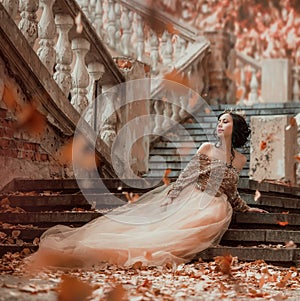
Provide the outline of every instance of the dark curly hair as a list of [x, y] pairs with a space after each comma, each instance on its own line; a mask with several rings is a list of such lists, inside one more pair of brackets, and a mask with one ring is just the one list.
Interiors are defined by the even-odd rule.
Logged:
[[239, 114], [233, 112], [228, 110], [225, 110], [225, 111], [218, 115], [218, 121], [222, 115], [226, 114], [230, 114], [232, 118], [233, 122], [232, 139], [232, 148], [231, 152], [233, 157], [234, 157], [234, 153], [233, 148], [239, 148], [244, 146], [248, 140], [249, 134], [250, 136], [251, 131], [244, 117]]

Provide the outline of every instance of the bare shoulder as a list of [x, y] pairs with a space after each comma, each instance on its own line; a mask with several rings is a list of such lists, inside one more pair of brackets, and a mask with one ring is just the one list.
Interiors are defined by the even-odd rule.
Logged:
[[213, 146], [211, 143], [207, 142], [203, 143], [200, 147], [197, 152], [201, 154], [206, 154], [204, 155], [210, 156], [211, 151]]
[[247, 161], [247, 157], [244, 155], [236, 151], [235, 150], [235, 155], [234, 164], [237, 169], [242, 170]]

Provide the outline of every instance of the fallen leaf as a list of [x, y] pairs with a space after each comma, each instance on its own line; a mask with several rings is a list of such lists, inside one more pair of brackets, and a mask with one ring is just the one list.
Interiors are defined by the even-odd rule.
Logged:
[[231, 267], [233, 258], [232, 255], [228, 254], [230, 255], [218, 256], [214, 258], [216, 265], [216, 272], [222, 271], [221, 272], [224, 274], [231, 274]]
[[66, 274], [61, 277], [61, 281], [57, 289], [58, 293], [58, 301], [79, 301], [88, 300], [87, 298], [91, 295], [94, 290], [92, 286], [72, 276], [66, 275]]
[[258, 200], [261, 196], [261, 195], [260, 191], [256, 190], [255, 193], [254, 197], [254, 201], [257, 202]]
[[287, 221], [277, 221], [277, 224], [281, 226], [285, 226], [289, 224]]
[[124, 300], [125, 295], [126, 297], [126, 291], [122, 285], [123, 284], [118, 284], [117, 286], [110, 291], [107, 295], [106, 301], [121, 301], [122, 299]]
[[260, 149], [261, 151], [265, 149], [266, 149], [267, 145], [267, 142], [265, 141], [261, 141], [260, 144]]
[[162, 180], [165, 185], [169, 185], [171, 181], [170, 180], [168, 177], [169, 173], [170, 175], [171, 169], [166, 169], [163, 176]]

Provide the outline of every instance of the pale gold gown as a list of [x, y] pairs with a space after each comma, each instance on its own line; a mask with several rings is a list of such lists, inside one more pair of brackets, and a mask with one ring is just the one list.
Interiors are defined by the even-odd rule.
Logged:
[[[232, 210], [245, 211], [249, 208], [239, 196], [237, 189], [239, 176], [238, 172], [234, 167], [216, 159], [211, 159], [205, 155], [197, 153], [184, 170], [174, 184], [159, 187], [143, 195], [137, 202], [120, 207], [103, 216], [96, 219], [79, 228], [72, 228], [61, 225], [53, 226], [42, 235], [38, 251], [26, 260], [31, 264], [70, 267], [86, 267], [104, 262], [128, 266], [140, 261], [145, 265], [161, 265], [168, 262], [183, 263], [189, 261], [199, 252], [218, 242], [228, 227], [231, 220]], [[173, 197], [173, 202], [165, 207], [161, 204]]]

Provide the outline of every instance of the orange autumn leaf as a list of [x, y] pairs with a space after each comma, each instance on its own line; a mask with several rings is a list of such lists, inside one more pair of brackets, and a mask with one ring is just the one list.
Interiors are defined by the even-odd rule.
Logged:
[[258, 199], [262, 196], [261, 195], [260, 191], [256, 190], [255, 192], [254, 199], [255, 202], [259, 200]]
[[110, 291], [107, 295], [106, 301], [119, 301], [124, 300], [124, 299], [126, 295], [126, 291], [122, 285], [123, 284], [118, 284], [117, 286]]
[[173, 24], [169, 23], [166, 25], [166, 30], [171, 34], [179, 34], [179, 31], [174, 28]]
[[58, 151], [57, 155], [58, 159], [61, 164], [69, 164], [72, 162], [79, 167], [89, 170], [96, 168], [100, 163], [98, 158], [96, 157], [95, 152], [88, 150], [88, 144], [83, 136], [77, 136], [68, 142]]
[[16, 115], [17, 119], [17, 128], [20, 129], [24, 129], [34, 135], [41, 135], [45, 129], [46, 125], [46, 117], [36, 109], [35, 105], [31, 104], [30, 104], [23, 106], [20, 110]]
[[131, 192], [130, 193], [126, 192], [124, 192], [122, 193], [126, 196], [126, 200], [127, 199], [129, 203], [133, 203], [137, 201], [139, 197], [139, 194]]
[[9, 85], [10, 86], [4, 85], [3, 95], [2, 99], [5, 104], [7, 108], [12, 110], [16, 109], [17, 105], [16, 98], [16, 92], [14, 88]]
[[170, 183], [170, 179], [168, 177], [169, 173], [170, 175], [171, 169], [166, 169], [164, 173], [164, 175], [162, 179], [162, 180], [165, 185], [169, 185]]
[[260, 144], [260, 149], [261, 151], [265, 149], [266, 149], [267, 145], [267, 142], [265, 141], [261, 141]]
[[243, 96], [244, 94], [244, 89], [242, 88], [238, 88], [236, 91], [236, 99], [240, 100]]
[[287, 221], [277, 221], [277, 224], [281, 226], [285, 226], [289, 224]]
[[92, 286], [74, 277], [68, 275], [64, 275], [61, 277], [61, 281], [58, 287], [58, 296], [57, 300], [60, 301], [74, 301], [78, 300], [79, 301], [88, 300], [88, 296], [89, 298], [94, 290]]
[[172, 71], [164, 75], [164, 79], [166, 80], [175, 82], [179, 84], [184, 85], [188, 87], [189, 87], [189, 80], [187, 76], [183, 74], [183, 75], [180, 73], [175, 69], [172, 70]]
[[214, 258], [216, 265], [216, 272], [222, 271], [221, 272], [224, 274], [231, 274], [231, 266], [233, 259], [232, 255], [228, 254], [230, 255], [218, 256]]
[[210, 114], [211, 112], [211, 110], [210, 109], [206, 107], [204, 110], [204, 111], [206, 114]]
[[293, 157], [298, 161], [300, 161], [300, 155], [296, 155], [296, 156]]
[[297, 126], [297, 121], [295, 117], [291, 117], [289, 121], [289, 123], [292, 127]]

